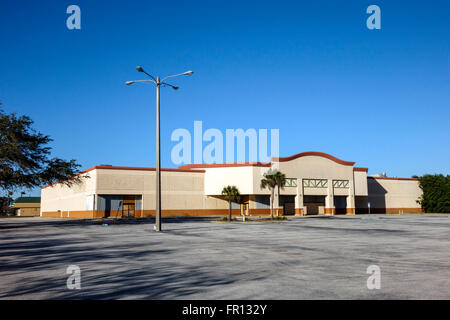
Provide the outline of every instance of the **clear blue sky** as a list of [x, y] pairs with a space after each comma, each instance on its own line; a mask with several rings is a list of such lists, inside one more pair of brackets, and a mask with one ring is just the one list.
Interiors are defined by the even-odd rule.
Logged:
[[[155, 166], [155, 93], [153, 87], [142, 85], [127, 87], [123, 81], [141, 78], [134, 66], [141, 65], [153, 75], [166, 75], [193, 69], [194, 77], [177, 78], [173, 82], [182, 88], [176, 92], [166, 88], [162, 93], [162, 161], [164, 167], [174, 167], [169, 154], [175, 143], [170, 141], [171, 132], [178, 128], [193, 129], [193, 121], [202, 119], [204, 128], [217, 128], [225, 132], [225, 128], [280, 128], [280, 156], [286, 156], [305, 151], [322, 151], [369, 168], [369, 174], [385, 171], [392, 176], [409, 177], [414, 174], [449, 173], [450, 155], [450, 1], [137, 1], [33, 1], [1, 0], [0, 5], [0, 98], [6, 111], [29, 115], [34, 119], [36, 128], [53, 138], [53, 155], [67, 159], [76, 158], [84, 169], [99, 164], [134, 166]], [[68, 30], [66, 9], [71, 3], [81, 7], [81, 30]], [[366, 9], [371, 3], [381, 7], [381, 30], [368, 30]]]

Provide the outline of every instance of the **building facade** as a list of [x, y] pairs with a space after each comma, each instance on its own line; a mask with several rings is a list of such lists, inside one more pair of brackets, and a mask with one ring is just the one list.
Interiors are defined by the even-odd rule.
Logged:
[[[203, 216], [224, 215], [228, 214], [228, 203], [221, 198], [221, 190], [228, 185], [236, 185], [242, 195], [240, 204], [233, 204], [233, 214], [262, 215], [270, 214], [270, 190], [260, 188], [260, 182], [266, 172], [271, 169], [277, 169], [286, 175], [287, 183], [284, 189], [275, 192], [274, 207], [277, 215], [325, 215], [367, 213], [369, 209], [373, 213], [403, 213], [422, 212], [416, 201], [421, 194], [417, 179], [403, 178], [373, 177], [367, 176], [368, 169], [354, 166], [355, 162], [345, 161], [322, 152], [304, 152], [288, 157], [273, 158], [270, 163], [195, 164], [182, 166], [177, 169], [162, 169], [162, 216]], [[58, 183], [42, 188], [41, 216], [71, 218], [138, 217], [155, 216], [155, 168], [97, 166], [80, 173], [87, 177], [83, 183], [70, 188]]]
[[40, 197], [20, 197], [13, 201], [11, 206], [14, 210], [15, 215], [18, 216], [24, 216], [29, 217], [36, 216], [40, 216], [40, 201], [41, 201]]

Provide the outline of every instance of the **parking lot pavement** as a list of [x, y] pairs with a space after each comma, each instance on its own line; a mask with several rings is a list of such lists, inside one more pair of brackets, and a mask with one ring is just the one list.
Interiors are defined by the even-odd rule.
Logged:
[[[295, 218], [282, 222], [215, 223], [207, 219], [163, 219], [164, 233], [153, 232], [153, 220], [110, 221], [64, 220], [45, 218], [0, 218], [0, 299], [268, 299], [450, 299], [450, 218], [446, 215], [403, 215], [399, 216], [381, 216], [377, 219], [363, 219], [359, 216], [351, 217]], [[69, 275], [65, 272], [70, 264], [80, 267], [81, 289], [69, 290], [66, 285]], [[380, 289], [368, 290], [367, 279], [376, 275], [366, 273], [370, 265], [380, 267]]]

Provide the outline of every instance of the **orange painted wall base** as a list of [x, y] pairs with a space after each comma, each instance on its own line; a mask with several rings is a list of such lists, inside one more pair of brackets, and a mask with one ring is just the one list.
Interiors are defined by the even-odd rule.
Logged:
[[[162, 210], [162, 217], [176, 217], [181, 216], [185, 217], [198, 216], [225, 216], [229, 214], [229, 209], [189, 209], [183, 210]], [[107, 217], [107, 213], [103, 210], [91, 210], [89, 211], [64, 211], [42, 212], [42, 217], [63, 218], [77, 218], [82, 219], [103, 218]], [[135, 218], [151, 217], [155, 217], [155, 210], [135, 210]], [[249, 215], [270, 215], [270, 209], [249, 209]], [[112, 211], [108, 213], [108, 218], [121, 218], [122, 216], [121, 212]], [[241, 216], [241, 209], [232, 209], [232, 216]], [[279, 215], [283, 215], [283, 210], [279, 208]], [[276, 215], [276, 208], [273, 213]]]
[[[162, 210], [162, 217], [183, 217], [206, 216], [224, 216], [228, 215], [228, 209], [189, 209], [183, 210]], [[107, 213], [102, 210], [90, 210], [86, 211], [66, 211], [42, 212], [42, 217], [61, 218], [94, 219], [92, 218], [105, 218]], [[422, 208], [371, 208], [371, 213], [401, 213], [423, 213]], [[135, 218], [150, 217], [155, 217], [155, 210], [135, 210]], [[249, 209], [249, 216], [256, 215], [270, 215], [270, 209]], [[346, 208], [346, 214], [351, 215], [355, 214], [368, 213], [367, 208]], [[274, 216], [281, 216], [285, 213], [282, 208], [278, 209], [274, 209]], [[122, 218], [121, 213], [110, 212], [108, 217], [113, 218]], [[325, 214], [329, 214], [334, 215], [336, 212], [334, 208], [325, 208]], [[241, 216], [241, 209], [232, 209], [232, 216]], [[295, 215], [303, 215], [303, 208], [295, 208]]]
[[[422, 208], [371, 208], [369, 212], [375, 214], [379, 214], [390, 213], [388, 214], [395, 213], [399, 214], [406, 213], [423, 213], [423, 212]], [[369, 213], [368, 208], [356, 208], [355, 210], [357, 214], [365, 214]]]

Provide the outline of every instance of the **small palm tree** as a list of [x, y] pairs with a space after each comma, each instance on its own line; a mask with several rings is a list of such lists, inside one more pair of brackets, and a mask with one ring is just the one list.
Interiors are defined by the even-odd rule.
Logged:
[[285, 174], [281, 173], [280, 171], [276, 171], [274, 174], [275, 179], [277, 183], [278, 193], [279, 197], [280, 195], [280, 189], [283, 190], [286, 184], [286, 178]]
[[232, 202], [239, 202], [240, 200], [240, 193], [237, 187], [228, 185], [229, 186], [224, 187], [222, 191], [222, 194], [223, 198], [229, 202], [229, 210], [228, 221], [231, 221], [232, 211]]
[[286, 183], [286, 178], [285, 174], [284, 174], [279, 171], [275, 170], [276, 171], [268, 171], [268, 172], [264, 174], [264, 177], [261, 181], [261, 186], [260, 184], [261, 189], [263, 189], [268, 188], [271, 192], [270, 201], [271, 219], [274, 219], [273, 210], [274, 192], [275, 188], [278, 188], [278, 194], [280, 194], [280, 188], [283, 189]]

